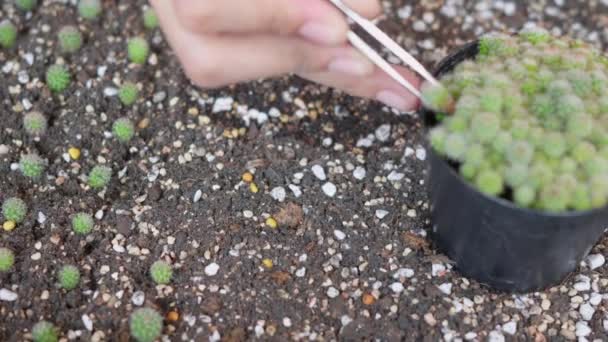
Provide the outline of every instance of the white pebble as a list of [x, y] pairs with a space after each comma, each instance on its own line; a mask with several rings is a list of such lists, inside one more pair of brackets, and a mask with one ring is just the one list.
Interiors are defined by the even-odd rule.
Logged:
[[450, 283], [445, 283], [438, 286], [438, 287], [440, 291], [447, 295], [449, 295], [451, 294], [452, 286], [454, 286]]
[[371, 134], [366, 137], [358, 139], [356, 146], [359, 147], [371, 147], [375, 138], [374, 135]]
[[101, 220], [103, 218], [104, 214], [103, 210], [102, 209], [98, 209], [100, 210], [96, 211], [95, 216], [96, 219]]
[[590, 304], [586, 303], [585, 303], [580, 306], [579, 311], [583, 319], [583, 320], [587, 321], [591, 320], [595, 312], [595, 310]]
[[414, 270], [409, 268], [401, 268], [397, 270], [393, 276], [393, 278], [397, 279], [402, 278], [412, 278], [415, 274]]
[[232, 105], [234, 102], [233, 98], [229, 97], [225, 97], [221, 98], [217, 98], [215, 102], [212, 111], [214, 113], [225, 111], [228, 111], [232, 109]]
[[588, 265], [591, 270], [594, 270], [604, 265], [605, 261], [605, 257], [601, 254], [590, 254], [586, 259], [586, 261]]
[[37, 220], [39, 224], [44, 224], [46, 220], [46, 217], [44, 213], [40, 212], [38, 212], [37, 216]]
[[376, 210], [375, 214], [378, 219], [382, 219], [388, 215], [389, 213], [388, 211], [380, 209], [379, 209], [377, 210]]
[[423, 161], [426, 160], [426, 150], [423, 148], [420, 148], [416, 149], [416, 156], [418, 159]]
[[382, 142], [386, 142], [390, 137], [391, 129], [391, 125], [387, 124], [385, 124], [380, 126], [376, 129], [375, 134], [376, 139], [377, 139]]
[[201, 198], [202, 196], [202, 192], [200, 189], [196, 191], [193, 198], [193, 203], [197, 203]]
[[326, 180], [327, 178], [324, 170], [322, 166], [318, 165], [314, 165], [313, 167], [312, 165], [312, 171], [316, 178], [322, 181]]
[[93, 329], [93, 323], [92, 321], [87, 314], [83, 314], [81, 318], [85, 327], [88, 331], [92, 331]]
[[588, 282], [582, 281], [584, 282], [578, 282], [573, 285], [573, 288], [577, 290], [578, 292], [582, 292], [589, 291], [591, 287], [590, 282], [586, 281]]
[[323, 192], [328, 196], [330, 197], [334, 197], [337, 191], [337, 190], [336, 186], [332, 183], [330, 182], [326, 182], [322, 187]]
[[591, 328], [588, 326], [587, 322], [580, 321], [576, 323], [575, 328], [575, 335], [578, 337], [584, 337], [588, 336], [591, 332]]
[[299, 186], [293, 184], [289, 184], [288, 186], [296, 198], [300, 197], [302, 194], [302, 192]]
[[333, 287], [329, 287], [327, 291], [327, 296], [330, 298], [334, 298], [338, 296], [339, 295], [339, 291], [335, 288]]
[[405, 175], [403, 173], [399, 173], [395, 171], [392, 171], [387, 177], [388, 180], [391, 181], [395, 181], [393, 182], [399, 181], [403, 179]]
[[356, 179], [361, 180], [365, 178], [366, 176], [366, 172], [365, 168], [361, 167], [362, 166], [358, 166], [354, 169], [353, 174], [353, 175]]
[[340, 230], [334, 230], [334, 236], [340, 241], [345, 239], [346, 238], [346, 234]]
[[401, 293], [404, 289], [404, 285], [399, 282], [395, 282], [389, 286], [393, 292], [397, 293]]
[[245, 218], [252, 218], [253, 216], [253, 212], [250, 210], [246, 210], [242, 212], [244, 213], [243, 214]]
[[436, 277], [443, 274], [446, 270], [446, 267], [442, 264], [432, 264], [432, 276]]
[[516, 333], [517, 327], [517, 323], [512, 321], [507, 323], [502, 326], [502, 331], [510, 335], [514, 335]]
[[118, 253], [123, 253], [125, 252], [125, 248], [122, 246], [118, 244], [114, 244], [113, 246], [113, 250], [117, 252]]
[[306, 268], [304, 267], [303, 267], [299, 269], [295, 272], [296, 277], [299, 277], [300, 278], [305, 276], [306, 272]]
[[4, 144], [0, 144], [0, 156], [4, 155], [9, 153], [9, 148], [8, 146]]
[[502, 333], [495, 330], [491, 331], [488, 337], [488, 342], [504, 342], [505, 340], [505, 338], [503, 334]]
[[270, 194], [272, 198], [280, 202], [282, 202], [285, 200], [286, 196], [286, 192], [284, 188], [282, 187], [276, 187], [272, 189]]
[[131, 301], [134, 305], [139, 306], [143, 305], [145, 300], [145, 293], [142, 291], [137, 291], [133, 293], [131, 300]]
[[0, 288], [0, 300], [3, 301], [15, 301], [18, 297], [19, 296], [15, 293], [7, 289], [2, 288], [1, 290]]
[[218, 273], [219, 269], [220, 268], [218, 264], [214, 262], [205, 267], [204, 271], [206, 275], [210, 276], [214, 276]]
[[118, 93], [118, 89], [113, 87], [106, 87], [103, 92], [106, 97], [112, 97], [117, 95]]
[[283, 320], [283, 325], [288, 328], [292, 326], [292, 322], [290, 318], [288, 317], [284, 317]]

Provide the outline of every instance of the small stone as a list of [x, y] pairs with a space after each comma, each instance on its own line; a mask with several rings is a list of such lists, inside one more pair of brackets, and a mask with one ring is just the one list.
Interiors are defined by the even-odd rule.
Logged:
[[376, 210], [375, 214], [378, 219], [382, 219], [388, 215], [389, 213], [388, 211], [380, 209], [379, 209], [377, 210]]
[[586, 259], [586, 261], [588, 265], [591, 270], [594, 270], [604, 265], [605, 261], [605, 257], [601, 254], [590, 254]]
[[288, 186], [296, 198], [300, 197], [302, 194], [302, 192], [299, 186], [293, 184], [289, 184]]
[[407, 268], [400, 268], [393, 276], [393, 278], [397, 279], [404, 278], [411, 278], [415, 275], [415, 271], [413, 269]]
[[37, 216], [37, 220], [39, 224], [43, 224], [45, 223], [47, 218], [45, 214], [41, 212], [38, 212]]
[[517, 327], [517, 323], [512, 321], [507, 323], [502, 326], [502, 331], [510, 335], [514, 335], [516, 333]]
[[334, 197], [337, 191], [337, 190], [336, 186], [332, 183], [330, 182], [326, 182], [322, 187], [323, 192], [329, 197]]
[[582, 318], [586, 321], [590, 321], [592, 318], [595, 312], [595, 310], [590, 304], [586, 303], [583, 304], [579, 306], [579, 314], [580, 312]]
[[9, 148], [8, 146], [4, 144], [0, 144], [0, 156], [5, 155], [9, 153]]
[[452, 286], [454, 286], [450, 283], [444, 283], [438, 286], [438, 287], [441, 292], [447, 295], [449, 295], [451, 294]]
[[315, 177], [320, 180], [323, 181], [327, 179], [325, 172], [322, 166], [318, 165], [314, 165], [313, 167], [312, 165], [312, 171]]
[[205, 267], [204, 271], [206, 275], [210, 276], [214, 276], [218, 273], [219, 269], [220, 268], [218, 264], [214, 262]]
[[404, 288], [403, 284], [399, 282], [395, 282], [389, 286], [394, 293], [401, 293], [404, 289]]
[[396, 172], [397, 171], [392, 171], [387, 177], [388, 180], [394, 182], [400, 181], [406, 176], [402, 173]]
[[353, 173], [353, 177], [357, 179], [358, 180], [363, 180], [366, 176], [366, 172], [365, 168], [361, 167], [362, 166], [358, 166], [354, 169]]
[[3, 223], [3, 229], [8, 232], [9, 232], [15, 229], [16, 225], [17, 224], [13, 221], [9, 220]]
[[284, 319], [283, 317], [283, 325], [288, 328], [292, 326], [292, 322], [290, 318], [289, 317], [285, 317]]
[[502, 333], [495, 330], [494, 330], [489, 333], [489, 334], [487, 342], [504, 342], [505, 340], [505, 338], [503, 334]]
[[15, 301], [18, 297], [19, 296], [15, 293], [7, 289], [2, 288], [1, 290], [0, 288], [0, 300], [3, 301]]
[[417, 149], [416, 150], [416, 155], [417, 159], [421, 160], [422, 161], [426, 160], [426, 150], [423, 148], [419, 148]]
[[272, 189], [270, 194], [272, 198], [280, 202], [282, 202], [284, 201], [286, 197], [286, 193], [285, 188], [281, 187], [274, 187], [276, 188]]
[[196, 191], [193, 198], [193, 203], [197, 203], [201, 198], [202, 196], [202, 192], [200, 189]]
[[437, 322], [432, 313], [429, 312], [424, 315], [424, 320], [429, 326], [434, 327], [437, 323]]
[[432, 264], [432, 276], [436, 277], [442, 275], [446, 271], [446, 267], [442, 264]]
[[376, 139], [377, 139], [382, 142], [386, 142], [390, 137], [391, 131], [391, 125], [389, 124], [383, 124], [376, 129], [375, 134]]
[[334, 236], [340, 241], [345, 239], [346, 238], [346, 234], [340, 230], [334, 230]]
[[93, 323], [92, 321], [87, 314], [83, 314], [81, 318], [85, 327], [88, 331], [93, 331]]
[[68, 153], [72, 160], [78, 160], [80, 157], [81, 153], [80, 149], [73, 147], [72, 147], [68, 149]]
[[327, 296], [330, 298], [334, 298], [338, 296], [339, 295], [339, 291], [335, 288], [333, 287], [329, 287], [327, 291]]
[[580, 321], [576, 323], [575, 328], [575, 335], [578, 337], [585, 337], [589, 335], [592, 331], [590, 327], [588, 326], [587, 322]]
[[231, 110], [234, 102], [233, 98], [229, 97], [224, 97], [222, 98], [217, 98], [215, 102], [212, 111], [214, 113]]
[[135, 291], [132, 296], [131, 301], [134, 305], [139, 306], [143, 305], [145, 300], [145, 293], [142, 291]]
[[580, 292], [590, 291], [591, 285], [589, 281], [581, 281], [583, 282], [578, 282], [573, 285], [573, 288]]

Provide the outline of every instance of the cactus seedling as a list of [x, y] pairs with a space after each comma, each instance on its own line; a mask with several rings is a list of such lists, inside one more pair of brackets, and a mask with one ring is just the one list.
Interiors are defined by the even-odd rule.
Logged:
[[40, 321], [34, 325], [31, 332], [33, 341], [36, 342], [58, 342], [58, 331], [56, 327], [51, 323], [47, 321]]
[[13, 47], [16, 41], [17, 35], [17, 29], [13, 23], [8, 20], [4, 20], [0, 22], [0, 47], [8, 49]]
[[[462, 62], [441, 78], [443, 92], [426, 90], [428, 102], [445, 103], [445, 99], [453, 99], [454, 111], [430, 130], [429, 141], [434, 151], [451, 162], [464, 178], [482, 192], [492, 196], [501, 196], [521, 207], [554, 212], [597, 208], [608, 204], [608, 185], [602, 190], [608, 176], [608, 102], [603, 95], [608, 89], [608, 60], [584, 43], [551, 37], [545, 30], [526, 30], [515, 36], [496, 35], [483, 37], [479, 43], [479, 54], [475, 59]], [[446, 113], [443, 109], [427, 105], [430, 109], [434, 109], [438, 117]]]
[[134, 134], [134, 126], [132, 122], [127, 118], [120, 118], [114, 122], [113, 127], [113, 134], [120, 142], [125, 143], [129, 142], [133, 138]]
[[153, 263], [150, 268], [150, 274], [154, 282], [158, 284], [168, 284], [171, 280], [173, 274], [171, 265], [164, 261], [160, 260]]
[[161, 335], [163, 326], [163, 319], [161, 315], [153, 309], [149, 308], [141, 308], [134, 311], [130, 316], [130, 321], [129, 323], [131, 335], [137, 342], [153, 342]]
[[61, 287], [67, 290], [71, 290], [75, 289], [78, 285], [80, 281], [80, 272], [76, 266], [70, 265], [65, 265], [58, 271], [58, 280]]
[[99, 189], [103, 188], [108, 185], [112, 175], [112, 171], [109, 167], [100, 165], [94, 167], [89, 174], [88, 181], [89, 186], [94, 189]]
[[4, 218], [8, 220], [13, 221], [16, 223], [20, 223], [24, 220], [27, 213], [27, 206], [24, 201], [16, 197], [13, 197], [8, 199], [3, 203], [2, 210]]
[[36, 154], [31, 154], [23, 155], [20, 160], [19, 165], [20, 170], [23, 175], [27, 177], [35, 179], [39, 179], [42, 175], [45, 169], [45, 161], [41, 157]]
[[149, 52], [149, 45], [147, 41], [143, 38], [139, 37], [134, 37], [136, 38], [131, 38], [128, 42], [127, 46], [127, 50], [129, 59], [132, 63], [139, 64], [144, 64], [148, 58]]
[[102, 5], [100, 0], [80, 0], [78, 7], [78, 11], [81, 17], [88, 20], [93, 20], [97, 18], [101, 14], [102, 10]]
[[77, 51], [81, 48], [83, 40], [82, 35], [78, 29], [74, 26], [64, 26], [58, 33], [59, 45], [63, 53], [73, 53]]
[[71, 81], [71, 76], [69, 70], [64, 65], [60, 65], [56, 64], [49, 67], [46, 73], [46, 83], [50, 90], [56, 93], [61, 92], [66, 89], [69, 85]]
[[454, 101], [450, 93], [447, 88], [440, 84], [433, 84], [427, 81], [423, 83], [421, 87], [422, 99], [423, 104], [434, 111], [452, 113], [454, 105]]
[[138, 89], [136, 84], [130, 82], [126, 82], [120, 87], [118, 95], [121, 102], [126, 106], [130, 106], [135, 103], [138, 97], [139, 93], [139, 89]]
[[144, 11], [143, 13], [143, 17], [144, 27], [149, 30], [157, 28], [159, 24], [157, 15], [156, 14], [155, 10], [151, 7], [147, 7]]
[[94, 222], [92, 216], [86, 213], [78, 213], [72, 217], [72, 228], [75, 233], [80, 235], [84, 235], [89, 234], [92, 230], [94, 226]]
[[48, 126], [47, 119], [42, 113], [35, 111], [26, 114], [23, 119], [23, 125], [25, 130], [28, 135], [35, 136], [41, 136], [45, 134]]
[[0, 247], [0, 272], [7, 272], [13, 267], [15, 258], [14, 255], [13, 251], [9, 249], [4, 247]]
[[29, 11], [33, 10], [36, 6], [37, 4], [37, 0], [15, 0], [15, 5], [20, 9], [24, 11]]

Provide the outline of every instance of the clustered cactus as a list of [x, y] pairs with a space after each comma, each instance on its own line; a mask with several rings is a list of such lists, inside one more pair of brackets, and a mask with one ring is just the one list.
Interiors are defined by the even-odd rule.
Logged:
[[141, 308], [134, 311], [130, 316], [129, 324], [131, 335], [137, 342], [153, 342], [161, 336], [163, 325], [163, 318], [158, 312], [150, 308]]
[[81, 47], [83, 42], [83, 38], [80, 32], [77, 27], [73, 26], [63, 26], [58, 33], [59, 46], [60, 46], [62, 52], [67, 54], [77, 52]]
[[121, 102], [126, 106], [130, 106], [135, 103], [139, 94], [139, 90], [137, 85], [131, 82], [126, 82], [120, 87], [118, 95]]
[[75, 214], [72, 218], [72, 228], [75, 233], [81, 235], [85, 235], [90, 233], [93, 229], [94, 225], [94, 221], [91, 215], [83, 212]]
[[102, 165], [98, 165], [93, 168], [90, 172], [88, 178], [88, 183], [91, 188], [95, 189], [99, 189], [103, 188], [108, 185], [111, 178], [112, 172], [111, 168]]
[[67, 67], [63, 65], [56, 64], [49, 67], [46, 73], [46, 81], [47, 85], [51, 91], [58, 93], [66, 89], [69, 85], [71, 81], [71, 75]]
[[154, 29], [158, 27], [159, 25], [158, 18], [154, 9], [150, 7], [147, 7], [143, 12], [143, 17], [144, 27], [147, 29]]
[[144, 38], [138, 37], [134, 37], [129, 40], [127, 44], [127, 51], [129, 60], [133, 63], [138, 64], [145, 64], [147, 60], [150, 51], [148, 42]]
[[46, 161], [38, 155], [34, 153], [30, 153], [22, 156], [19, 163], [19, 169], [23, 175], [29, 178], [35, 179], [39, 179], [42, 175], [45, 169], [46, 165]]
[[29, 11], [33, 10], [36, 6], [37, 4], [37, 0], [15, 0], [15, 5], [20, 9], [24, 11]]
[[11, 197], [4, 201], [2, 208], [2, 212], [5, 219], [18, 223], [22, 222], [26, 218], [28, 208], [25, 202], [19, 198], [15, 197]]
[[133, 138], [135, 131], [134, 124], [127, 118], [121, 118], [116, 120], [113, 124], [112, 129], [114, 135], [120, 142], [125, 143], [129, 142]]
[[45, 134], [48, 126], [47, 118], [41, 113], [37, 111], [33, 111], [24, 115], [23, 121], [23, 125], [25, 130], [28, 135], [35, 136], [41, 136]]
[[0, 47], [8, 49], [8, 48], [12, 48], [15, 44], [17, 36], [17, 29], [11, 21], [7, 20], [0, 21]]
[[15, 257], [13, 251], [9, 249], [4, 247], [0, 247], [0, 272], [6, 272], [10, 270], [13, 266], [14, 265]]
[[80, 0], [78, 7], [78, 11], [81, 17], [88, 20], [93, 20], [97, 18], [101, 14], [102, 10], [102, 5], [100, 0]]
[[70, 265], [64, 265], [58, 272], [57, 276], [59, 283], [62, 288], [67, 290], [71, 290], [75, 289], [78, 285], [80, 281], [80, 272], [76, 266]]
[[430, 144], [438, 154], [456, 163], [462, 176], [484, 193], [509, 199], [521, 207], [552, 212], [581, 211], [604, 207], [608, 204], [608, 97], [608, 59], [583, 43], [555, 38], [542, 30], [525, 30], [517, 36], [492, 35], [480, 39], [477, 59], [461, 62], [451, 73], [444, 76], [440, 86], [423, 85], [423, 104], [441, 114], [439, 122], [429, 133]]
[[150, 268], [150, 274], [154, 282], [158, 284], [168, 284], [171, 280], [173, 273], [171, 265], [164, 261], [160, 260], [153, 263]]
[[32, 338], [34, 342], [58, 342], [58, 331], [56, 327], [51, 323], [47, 321], [40, 321], [33, 326], [31, 334], [32, 334]]

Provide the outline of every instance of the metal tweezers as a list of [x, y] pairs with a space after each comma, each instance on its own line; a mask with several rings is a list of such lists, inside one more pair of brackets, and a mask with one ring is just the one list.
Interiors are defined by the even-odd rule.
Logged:
[[[341, 0], [328, 0], [354, 22], [362, 28], [371, 36], [379, 42], [387, 49], [395, 55], [404, 63], [416, 72], [420, 74], [425, 80], [434, 85], [439, 83], [434, 76], [418, 61], [372, 22], [360, 15], [349, 7]], [[406, 89], [417, 97], [421, 99], [421, 94], [419, 90], [410, 83], [388, 62], [359, 36], [351, 30], [347, 36], [350, 43], [392, 78]]]

